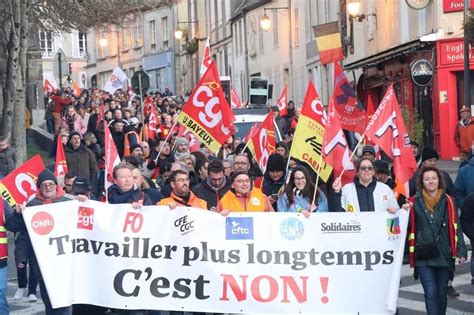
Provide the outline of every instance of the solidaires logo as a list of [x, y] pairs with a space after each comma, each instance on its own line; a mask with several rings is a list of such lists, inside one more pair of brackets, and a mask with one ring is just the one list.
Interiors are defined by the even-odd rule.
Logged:
[[304, 226], [302, 222], [298, 219], [296, 218], [285, 218], [280, 224], [280, 232], [283, 237], [289, 240], [296, 240], [301, 238], [304, 233]]
[[395, 217], [397, 218], [387, 218], [387, 233], [389, 236], [402, 234], [401, 233], [400, 226], [399, 217]]

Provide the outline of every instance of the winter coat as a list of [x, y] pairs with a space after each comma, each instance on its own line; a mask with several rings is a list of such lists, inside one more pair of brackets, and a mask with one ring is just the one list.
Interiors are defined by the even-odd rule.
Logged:
[[[455, 197], [456, 195], [456, 191], [454, 185], [450, 176], [446, 171], [440, 170], [440, 171], [443, 176], [444, 181], [445, 185], [446, 193], [450, 195]], [[416, 183], [418, 177], [421, 172], [422, 167], [420, 167], [414, 174], [410, 180], [409, 183], [409, 189], [410, 197], [415, 195], [417, 191]]]
[[[308, 210], [309, 212], [311, 200], [302, 196], [294, 196], [294, 201], [290, 206], [289, 202], [288, 197], [286, 193], [285, 193], [278, 198], [277, 207], [279, 212], [300, 212], [303, 210]], [[329, 212], [328, 205], [328, 201], [326, 195], [320, 190], [319, 190], [317, 203], [317, 207], [316, 212]]]
[[123, 191], [115, 184], [108, 188], [108, 200], [110, 204], [118, 204], [138, 202], [138, 201], [143, 200], [143, 205], [153, 205], [149, 197], [137, 187], [135, 187], [128, 191]]
[[[38, 280], [42, 280], [41, 270], [40, 270], [34, 250], [30, 256], [28, 251], [31, 250], [32, 246], [31, 242], [22, 214], [14, 212], [12, 220], [11, 231], [14, 232], [20, 232], [20, 234], [17, 238], [15, 242], [16, 246], [17, 246], [16, 251], [18, 258], [24, 262], [26, 262], [26, 258], [29, 254], [30, 259], [29, 263], [34, 275]], [[58, 185], [56, 196], [51, 199], [45, 199], [40, 192], [37, 193], [35, 198], [34, 198], [26, 205], [27, 207], [62, 202], [69, 201], [70, 199], [66, 197], [64, 191]]]
[[0, 177], [4, 177], [5, 176], [15, 169], [17, 160], [16, 155], [16, 150], [13, 148], [9, 147], [4, 151], [0, 151]]
[[76, 150], [73, 149], [71, 144], [69, 143], [65, 148], [66, 162], [67, 160], [68, 170], [76, 172], [78, 176], [87, 177], [90, 181], [92, 186], [96, 182], [97, 164], [94, 153], [89, 149], [82, 143], [80, 145], [78, 149]]
[[[4, 226], [7, 230], [12, 231], [13, 231], [14, 227], [13, 218], [13, 210], [7, 202], [2, 198], [1, 202], [3, 203], [3, 208]], [[8, 257], [3, 259], [0, 259], [0, 268], [3, 268], [7, 266]]]
[[262, 191], [265, 195], [269, 196], [273, 194], [278, 194], [281, 188], [285, 183], [285, 172], [279, 180], [275, 181], [271, 178], [268, 171], [266, 171], [263, 178]]
[[458, 172], [454, 186], [455, 186], [456, 196], [456, 201], [459, 207], [462, 206], [465, 198], [470, 192], [474, 192], [474, 157], [469, 160], [468, 164], [460, 168]]
[[[449, 236], [447, 220], [449, 220], [447, 213], [447, 200], [446, 193], [442, 196], [435, 208], [432, 215], [428, 213], [426, 206], [422, 198], [421, 192], [416, 192], [414, 203], [415, 219], [415, 245], [425, 245], [435, 241], [434, 233], [436, 233], [440, 230], [437, 246], [440, 253], [438, 257], [426, 260], [421, 260], [417, 259], [415, 249], [415, 267], [429, 266], [434, 267], [448, 267], [454, 271], [454, 261], [451, 250]], [[467, 257], [467, 252], [462, 233], [461, 226], [458, 224], [457, 235], [458, 239], [457, 248], [457, 256], [462, 257]], [[452, 212], [457, 216], [457, 211]], [[442, 223], [444, 227], [440, 227]]]
[[461, 207], [461, 213], [460, 220], [463, 232], [471, 241], [472, 245], [474, 241], [474, 192], [469, 193], [464, 200], [464, 202]]
[[470, 119], [467, 123], [463, 121], [459, 121], [456, 127], [455, 132], [454, 139], [457, 146], [461, 152], [466, 153], [471, 153], [472, 142], [474, 141], [474, 120]]
[[192, 191], [197, 197], [206, 201], [209, 210], [213, 207], [216, 207], [219, 201], [227, 191], [231, 188], [231, 184], [229, 180], [224, 176], [224, 182], [222, 188], [216, 188], [209, 183], [209, 178], [194, 187]]
[[70, 132], [74, 131], [78, 132], [81, 136], [82, 137], [87, 131], [87, 125], [84, 121], [79, 115], [75, 115], [75, 117], [73, 123], [73, 130], [70, 130], [67, 118], [65, 115], [62, 119], [61, 126], [66, 128], [69, 133], [72, 133]]

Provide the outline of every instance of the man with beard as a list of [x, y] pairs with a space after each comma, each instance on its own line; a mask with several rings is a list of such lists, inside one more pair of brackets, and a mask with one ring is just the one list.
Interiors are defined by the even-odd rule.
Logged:
[[208, 177], [201, 183], [194, 187], [193, 191], [196, 195], [198, 197], [206, 201], [209, 210], [215, 211], [218, 202], [222, 197], [230, 188], [230, 183], [228, 178], [224, 174], [224, 168], [223, 163], [219, 160], [214, 160], [209, 162], [207, 170], [208, 172]]
[[[85, 177], [89, 179], [92, 187], [96, 189], [96, 184], [97, 162], [94, 153], [89, 149], [85, 145], [81, 140], [80, 134], [76, 132], [72, 132], [69, 136], [69, 140], [65, 149], [66, 159], [69, 171], [73, 171], [79, 176]], [[97, 191], [93, 188], [93, 192]]]
[[124, 146], [125, 134], [123, 130], [124, 125], [123, 122], [116, 122], [113, 126], [112, 131], [111, 129], [111, 134], [117, 149], [120, 159], [123, 159], [124, 153]]
[[178, 206], [185, 206], [203, 209], [207, 209], [207, 202], [197, 197], [194, 193], [190, 191], [189, 185], [190, 181], [188, 173], [182, 170], [175, 170], [171, 175], [169, 179], [172, 191], [170, 197], [163, 199], [159, 202], [159, 205], [168, 205], [172, 209]]
[[[174, 156], [171, 152], [171, 147], [169, 143], [164, 139], [163, 138], [151, 153], [150, 156], [150, 161], [147, 166], [148, 170], [152, 171], [156, 168], [159, 168], [161, 164], [171, 164], [175, 161]], [[150, 177], [155, 178], [158, 172], [155, 173]], [[159, 153], [160, 149], [161, 147], [161, 153], [160, 151]]]
[[[20, 232], [21, 238], [16, 239], [17, 249], [17, 255], [20, 257], [28, 257], [26, 252], [21, 252], [28, 248], [32, 248], [31, 241], [27, 231], [25, 223], [22, 214], [26, 207], [62, 202], [70, 200], [64, 196], [64, 191], [58, 184], [57, 180], [53, 173], [49, 170], [45, 168], [38, 176], [37, 185], [38, 191], [35, 197], [26, 205], [17, 205], [13, 219], [14, 226], [12, 228], [12, 232]], [[72, 314], [72, 306], [54, 309], [53, 310], [49, 297], [35, 254], [33, 249], [33, 253], [30, 257], [30, 266], [34, 272], [34, 276], [38, 279], [40, 288], [41, 295], [45, 308], [46, 314]], [[20, 263], [26, 264], [26, 260], [20, 259]]]

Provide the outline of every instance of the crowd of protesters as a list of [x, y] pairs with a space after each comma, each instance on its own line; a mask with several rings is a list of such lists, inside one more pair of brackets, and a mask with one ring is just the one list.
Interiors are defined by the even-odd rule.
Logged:
[[[275, 118], [281, 137], [276, 146], [276, 151], [269, 156], [264, 174], [241, 138], [231, 136], [218, 152], [211, 152], [203, 145], [191, 148], [188, 138], [178, 136], [177, 115], [188, 97], [173, 97], [169, 91], [163, 95], [159, 93], [147, 95], [147, 106], [154, 106], [159, 117], [155, 137], [147, 137], [143, 130], [150, 118], [142, 109], [138, 97], [130, 98], [128, 94], [120, 90], [112, 95], [104, 92], [86, 90], [77, 98], [69, 89], [44, 96], [47, 104], [45, 118], [47, 130], [54, 135], [54, 141], [62, 141], [69, 172], [59, 181], [49, 169], [44, 170], [38, 178], [38, 195], [27, 205], [32, 205], [70, 200], [66, 196], [78, 196], [79, 200], [94, 199], [115, 204], [130, 203], [136, 208], [146, 205], [190, 206], [217, 212], [226, 215], [234, 211], [297, 212], [308, 218], [312, 213], [338, 211], [356, 212], [366, 211], [395, 213], [404, 207], [408, 211], [413, 205], [410, 230], [418, 240], [428, 243], [434, 242], [439, 251], [439, 256], [427, 258], [417, 256], [411, 261], [422, 282], [426, 297], [427, 313], [442, 314], [446, 309], [446, 294], [455, 297], [459, 295], [448, 281], [453, 279], [454, 257], [460, 257], [463, 261], [467, 255], [462, 236], [461, 224], [470, 240], [474, 240], [474, 175], [474, 159], [470, 160], [461, 170], [455, 185], [447, 173], [437, 169], [438, 153], [431, 147], [420, 148], [417, 144], [413, 144], [414, 154], [420, 166], [410, 182], [412, 197], [410, 201], [394, 190], [396, 179], [388, 161], [376, 159], [377, 153], [373, 146], [365, 145], [356, 162], [357, 174], [352, 182], [342, 186], [340, 178], [331, 179], [326, 183], [317, 179], [317, 175], [309, 165], [290, 157], [295, 128], [298, 122], [298, 111], [293, 102], [289, 102], [287, 116], [280, 116], [276, 110]], [[19, 286], [15, 298], [21, 298], [27, 290], [30, 301], [36, 301], [36, 284], [38, 280], [47, 314], [104, 314], [106, 310], [99, 307], [82, 305], [61, 309], [52, 309], [21, 215], [22, 207], [18, 207], [12, 217], [12, 229], [17, 232], [17, 263]], [[113, 170], [113, 184], [105, 191], [104, 136], [105, 128], [109, 128], [121, 161]], [[4, 176], [14, 169], [14, 154], [6, 139], [0, 139], [0, 176]], [[463, 211], [455, 235], [445, 218], [447, 212], [457, 223], [457, 212], [447, 206], [454, 201]], [[26, 267], [27, 262], [33, 271], [27, 288]], [[129, 314], [146, 314], [147, 311], [117, 311]], [[56, 157], [56, 142], [50, 154], [51, 158]], [[474, 285], [474, 265], [471, 258], [471, 269]], [[450, 241], [454, 234], [458, 242]], [[148, 315], [160, 312], [148, 310]], [[433, 238], [434, 233], [442, 237]]]

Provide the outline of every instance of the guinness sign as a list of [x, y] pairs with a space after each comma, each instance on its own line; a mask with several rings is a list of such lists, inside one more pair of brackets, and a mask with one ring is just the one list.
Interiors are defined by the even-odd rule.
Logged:
[[425, 59], [421, 59], [412, 63], [410, 67], [410, 76], [413, 82], [418, 86], [423, 87], [428, 85], [432, 82], [433, 76], [433, 67], [430, 62]]

